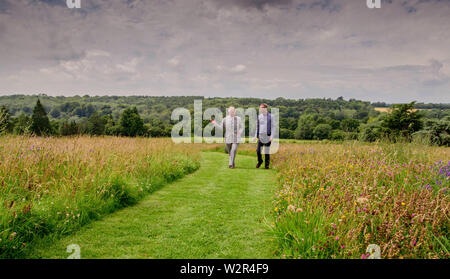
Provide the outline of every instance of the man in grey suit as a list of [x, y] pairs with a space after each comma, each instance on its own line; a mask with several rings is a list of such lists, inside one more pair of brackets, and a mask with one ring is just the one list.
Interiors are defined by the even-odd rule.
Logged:
[[260, 113], [257, 119], [257, 130], [255, 135], [254, 140], [258, 139], [257, 150], [257, 154], [258, 160], [256, 168], [259, 168], [263, 162], [262, 156], [261, 149], [264, 148], [265, 158], [264, 162], [265, 164], [265, 169], [268, 169], [270, 164], [270, 146], [273, 140], [273, 136], [275, 132], [276, 127], [273, 116], [268, 112], [268, 104], [261, 104], [259, 109]]
[[243, 131], [243, 124], [241, 118], [235, 115], [235, 108], [231, 106], [228, 110], [228, 116], [223, 119], [221, 125], [218, 125], [215, 120], [211, 120], [211, 124], [212, 122], [216, 128], [223, 129], [225, 130], [225, 140], [226, 146], [228, 150], [229, 156], [229, 168], [235, 169], [235, 159], [237, 151], [238, 146], [241, 141], [241, 135]]

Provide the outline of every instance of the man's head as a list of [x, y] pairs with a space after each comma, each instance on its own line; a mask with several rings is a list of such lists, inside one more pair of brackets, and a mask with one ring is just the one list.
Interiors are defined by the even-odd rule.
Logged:
[[231, 117], [234, 117], [235, 115], [235, 107], [232, 106], [228, 108], [228, 112]]
[[267, 107], [268, 109], [268, 105], [264, 103], [260, 105], [259, 109], [260, 113], [265, 115], [265, 113], [266, 115], [268, 111]]

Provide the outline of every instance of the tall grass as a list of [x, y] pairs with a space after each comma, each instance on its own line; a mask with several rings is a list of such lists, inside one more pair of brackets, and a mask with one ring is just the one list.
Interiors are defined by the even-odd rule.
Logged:
[[89, 222], [118, 209], [135, 203], [146, 194], [153, 191], [165, 183], [169, 182], [195, 170], [199, 167], [199, 148], [173, 144], [170, 139], [159, 139], [104, 137], [45, 138], [0, 136], [0, 258], [20, 257], [24, 249], [33, 239], [51, 234], [67, 234]]
[[450, 184], [450, 149], [413, 144], [390, 144], [386, 143], [366, 144], [354, 142], [346, 142], [342, 144], [282, 144], [279, 151], [272, 161], [277, 170], [280, 187], [273, 209], [276, 219], [273, 230], [279, 243], [281, 255], [288, 258], [368, 258], [366, 251], [369, 244], [375, 244], [381, 247], [381, 258], [450, 258], [449, 225], [449, 209], [450, 205], [448, 191]]

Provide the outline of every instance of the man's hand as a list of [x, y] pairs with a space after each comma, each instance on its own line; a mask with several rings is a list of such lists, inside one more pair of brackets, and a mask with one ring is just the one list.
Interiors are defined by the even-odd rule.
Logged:
[[253, 137], [252, 141], [254, 142], [258, 139], [256, 137]]
[[211, 119], [210, 122], [215, 125], [216, 123], [215, 119]]
[[270, 138], [269, 141], [272, 142], [273, 140], [273, 138]]

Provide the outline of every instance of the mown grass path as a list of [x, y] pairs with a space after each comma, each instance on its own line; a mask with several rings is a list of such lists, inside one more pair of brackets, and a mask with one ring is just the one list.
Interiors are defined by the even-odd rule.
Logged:
[[201, 166], [198, 171], [164, 187], [150, 195], [134, 206], [123, 209], [88, 225], [72, 235], [58, 240], [48, 239], [35, 244], [27, 257], [48, 258], [67, 258], [69, 254], [65, 251], [69, 244], [78, 244], [81, 249], [81, 258], [272, 258], [275, 250], [274, 243], [270, 239], [267, 226], [273, 222], [270, 214], [271, 204], [276, 186], [275, 174], [273, 170], [255, 169], [256, 158], [242, 155], [237, 156], [236, 169], [228, 169], [228, 154], [213, 152], [203, 152]]

